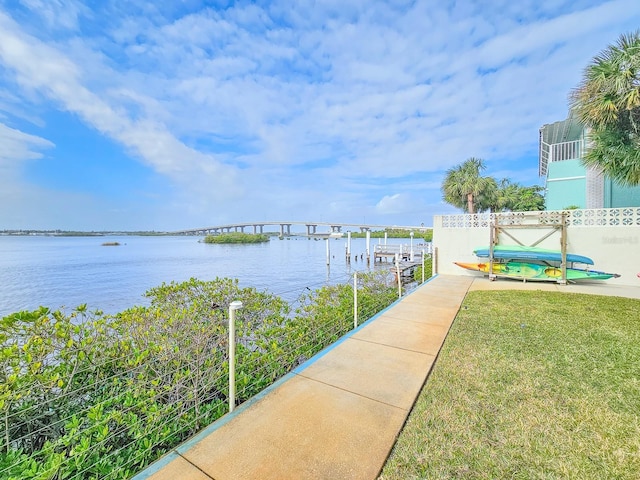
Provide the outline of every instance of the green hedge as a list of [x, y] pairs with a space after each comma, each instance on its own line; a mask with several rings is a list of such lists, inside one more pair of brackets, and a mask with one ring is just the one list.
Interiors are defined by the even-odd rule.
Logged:
[[[128, 478], [227, 412], [228, 399], [228, 307], [231, 301], [242, 300], [243, 308], [237, 311], [237, 402], [245, 401], [353, 328], [353, 288], [349, 285], [327, 286], [303, 295], [295, 312], [282, 298], [250, 288], [239, 288], [237, 280], [222, 279], [206, 282], [193, 279], [186, 282], [165, 284], [147, 291], [151, 306], [133, 308], [112, 316], [90, 311], [83, 305], [69, 314], [44, 308], [12, 314], [0, 320], [0, 479]], [[362, 321], [395, 301], [395, 289], [379, 274], [366, 274], [360, 279], [358, 305]]]

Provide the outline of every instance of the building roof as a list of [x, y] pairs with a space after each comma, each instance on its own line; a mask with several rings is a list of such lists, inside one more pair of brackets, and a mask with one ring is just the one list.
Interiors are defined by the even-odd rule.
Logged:
[[[547, 168], [552, 155], [553, 145], [565, 144], [568, 142], [575, 142], [583, 138], [584, 125], [570, 112], [567, 119], [565, 120], [543, 125], [540, 129], [539, 144], [539, 175], [544, 177], [547, 173]], [[569, 158], [575, 158], [580, 152], [580, 147], [574, 146], [569, 146], [569, 148], [562, 148], [565, 146], [561, 145], [556, 149], [557, 153], [553, 156], [554, 160]]]
[[555, 122], [551, 124], [545, 124], [540, 128], [541, 140], [542, 141], [548, 144], [554, 144], [578, 140], [580, 139], [583, 129], [583, 124], [570, 114], [566, 120]]

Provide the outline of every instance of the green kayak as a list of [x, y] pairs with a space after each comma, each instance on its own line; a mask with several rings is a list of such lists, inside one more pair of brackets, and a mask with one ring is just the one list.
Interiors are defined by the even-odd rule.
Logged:
[[[562, 277], [562, 270], [556, 267], [526, 262], [509, 262], [505, 263], [494, 263], [492, 273], [496, 275], [538, 281], [559, 281]], [[604, 280], [619, 277], [619, 274], [607, 273], [599, 271], [568, 268], [566, 270], [566, 277], [568, 281], [587, 280]], [[469, 263], [453, 262], [457, 265], [465, 269], [489, 273], [489, 263]]]

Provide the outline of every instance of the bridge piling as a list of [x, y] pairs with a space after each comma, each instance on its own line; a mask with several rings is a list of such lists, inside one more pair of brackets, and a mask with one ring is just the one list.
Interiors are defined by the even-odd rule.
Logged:
[[264, 233], [263, 226], [269, 226], [280, 227], [280, 233], [282, 236], [287, 235], [291, 235], [291, 225], [306, 226], [308, 237], [317, 233], [317, 227], [321, 226], [329, 228], [330, 233], [342, 233], [342, 228], [359, 228], [361, 233], [373, 230], [385, 230], [390, 228], [409, 231], [413, 230], [423, 232], [429, 228], [423, 225], [418, 226], [378, 225], [359, 223], [313, 222], [308, 222], [290, 221], [286, 222], [278, 221], [265, 221], [260, 223], [254, 222], [243, 222], [197, 228], [168, 232], [167, 233], [174, 235], [200, 235], [210, 233], [218, 234], [223, 233], [229, 233], [235, 230], [245, 232], [244, 228], [252, 228], [254, 232]]

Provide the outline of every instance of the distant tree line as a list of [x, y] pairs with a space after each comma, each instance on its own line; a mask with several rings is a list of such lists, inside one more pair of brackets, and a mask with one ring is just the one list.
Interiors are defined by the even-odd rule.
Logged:
[[[386, 232], [387, 238], [401, 238], [405, 239], [410, 237], [410, 231], [405, 229], [400, 229], [388, 228], [384, 230], [370, 231], [370, 238], [384, 238]], [[415, 239], [422, 239], [427, 242], [432, 241], [433, 234], [433, 230], [429, 228], [418, 229], [413, 231]], [[352, 238], [366, 238], [366, 232], [352, 232]]]

